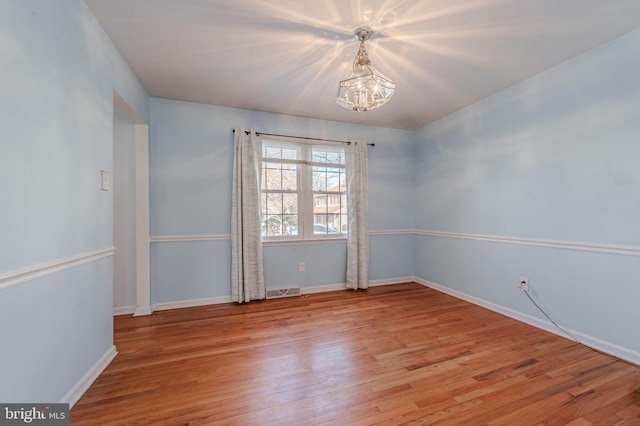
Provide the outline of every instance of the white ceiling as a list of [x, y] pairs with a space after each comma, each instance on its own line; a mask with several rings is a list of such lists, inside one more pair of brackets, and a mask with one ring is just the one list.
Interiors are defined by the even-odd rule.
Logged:
[[[405, 129], [416, 129], [640, 26], [640, 0], [84, 0], [88, 5], [151, 96], [309, 117]], [[352, 31], [363, 23], [371, 26], [375, 34], [365, 45], [374, 66], [397, 83], [396, 93], [388, 104], [375, 111], [359, 113], [341, 108], [334, 102], [338, 83], [349, 71], [358, 47]]]

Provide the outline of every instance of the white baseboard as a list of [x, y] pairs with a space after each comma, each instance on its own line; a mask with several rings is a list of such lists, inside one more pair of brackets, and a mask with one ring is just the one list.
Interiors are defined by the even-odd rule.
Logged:
[[301, 294], [310, 294], [326, 292], [334, 291], [347, 290], [344, 283], [337, 284], [325, 285], [320, 286], [308, 287], [301, 287]]
[[114, 310], [113, 315], [115, 316], [126, 315], [130, 315], [134, 313], [136, 308], [134, 307], [136, 306], [124, 306], [122, 307], [114, 307]]
[[210, 305], [214, 304], [231, 303], [231, 296], [220, 296], [222, 297], [217, 297], [194, 299], [170, 302], [165, 302], [155, 303], [151, 305], [151, 310], [156, 311], [175, 309]]
[[[231, 303], [232, 301], [231, 296], [220, 296], [222, 297], [217, 297], [196, 299], [168, 302], [155, 303], [150, 306], [153, 311], [158, 311], [202, 306], [218, 304]], [[341, 284], [336, 284], [312, 287], [305, 288], [301, 288], [301, 294], [307, 294], [341, 290], [346, 290], [344, 282]]]
[[60, 401], [62, 403], [68, 403], [70, 408], [71, 409], [91, 385], [117, 355], [117, 351], [115, 346], [111, 346], [105, 353], [85, 374]]
[[151, 315], [153, 312], [151, 306], [125, 306], [121, 307], [114, 307], [114, 316], [128, 315], [139, 316]]
[[[337, 284], [309, 287], [301, 288], [301, 294], [309, 294], [327, 292], [331, 291], [350, 290], [345, 287], [345, 283], [341, 283]], [[414, 281], [414, 276], [406, 276], [408, 277], [403, 277], [387, 279], [373, 280], [368, 281], [369, 287], [400, 284]]]
[[133, 316], [142, 316], [151, 315], [153, 312], [153, 308], [149, 305], [145, 305], [147, 306], [138, 306], [134, 308]]
[[[304, 294], [320, 293], [324, 292], [344, 290], [350, 290], [345, 287], [345, 283], [338, 283], [340, 284], [327, 285], [301, 288], [301, 293]], [[375, 280], [370, 280], [368, 284], [370, 287], [399, 284], [411, 282], [415, 281], [415, 277], [411, 276], [403, 277]]]
[[[476, 297], [429, 281], [418, 277], [414, 277], [414, 281], [422, 285], [471, 303], [504, 315], [546, 331], [568, 339], [573, 340], [550, 322], [546, 321]], [[611, 355], [637, 365], [640, 365], [640, 353], [631, 350], [593, 337], [571, 329], [565, 328], [583, 344], [592, 348]]]
[[[137, 312], [127, 312], [122, 314], [134, 313], [135, 316], [140, 315], [147, 315], [154, 311], [168, 310], [226, 303], [231, 303], [232, 301], [230, 296], [217, 297], [196, 299], [168, 302], [155, 303], [151, 305], [151, 312], [138, 314]], [[300, 287], [301, 294], [310, 294], [335, 291], [347, 290], [344, 283], [308, 287]], [[416, 281], [414, 276], [369, 281], [369, 287], [377, 286], [397, 284]]]
[[416, 277], [410, 276], [405, 276], [407, 277], [402, 277], [386, 279], [372, 280], [369, 281], [369, 287], [381, 286], [408, 283], [414, 282]]

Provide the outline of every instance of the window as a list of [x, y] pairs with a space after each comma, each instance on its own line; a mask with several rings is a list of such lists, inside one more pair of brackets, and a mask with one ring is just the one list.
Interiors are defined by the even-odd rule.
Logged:
[[344, 145], [331, 145], [309, 142], [275, 140], [264, 138], [262, 142], [261, 201], [262, 234], [263, 240], [271, 241], [284, 240], [299, 240], [325, 238], [345, 238], [347, 231], [347, 205]]

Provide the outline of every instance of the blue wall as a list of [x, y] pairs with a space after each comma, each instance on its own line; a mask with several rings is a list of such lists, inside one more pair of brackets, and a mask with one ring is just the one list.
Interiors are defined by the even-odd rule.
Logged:
[[[151, 237], [225, 236], [230, 233], [232, 155], [234, 127], [254, 128], [262, 132], [344, 140], [360, 138], [376, 145], [369, 148], [370, 210], [370, 229], [375, 230], [411, 229], [413, 225], [413, 184], [410, 166], [414, 149], [413, 132], [384, 128], [379, 128], [162, 99], [151, 98], [150, 192]], [[208, 241], [153, 242], [152, 247], [152, 303], [226, 296], [230, 296], [230, 241], [216, 239]], [[326, 244], [306, 244], [291, 246], [267, 246], [264, 250], [266, 287], [273, 288], [299, 285], [304, 288], [344, 284], [346, 246], [344, 242]], [[378, 280], [410, 275], [414, 269], [410, 235], [378, 235], [371, 238], [372, 252], [371, 280]], [[306, 273], [298, 272], [298, 262], [306, 262]]]
[[[0, 22], [0, 128], [3, 136], [0, 145], [0, 192], [3, 198], [0, 213], [0, 275], [4, 283], [18, 272], [25, 272], [26, 280], [12, 286], [0, 285], [0, 402], [57, 402], [64, 398], [100, 358], [112, 348], [113, 264], [110, 256], [69, 268], [59, 262], [72, 257], [107, 250], [113, 246], [112, 211], [112, 192], [100, 191], [100, 170], [112, 170], [113, 93], [115, 89], [142, 117], [149, 117], [149, 97], [83, 2], [79, 0], [23, 0], [2, 2]], [[61, 268], [39, 278], [33, 268], [42, 264], [57, 265]]]
[[[420, 231], [468, 234], [464, 239], [427, 235], [416, 235], [417, 258], [415, 275], [455, 291], [534, 317], [543, 318], [517, 288], [520, 276], [529, 277], [532, 291], [539, 302], [557, 322], [602, 346], [618, 346], [640, 361], [640, 309], [640, 142], [640, 29], [584, 54], [417, 131], [416, 194], [416, 228]], [[557, 243], [561, 248], [468, 239], [479, 235], [494, 238], [503, 237]], [[613, 253], [606, 253], [607, 249], [591, 252], [566, 249], [571, 242], [614, 247]], [[620, 254], [627, 245], [635, 250], [635, 255]]]

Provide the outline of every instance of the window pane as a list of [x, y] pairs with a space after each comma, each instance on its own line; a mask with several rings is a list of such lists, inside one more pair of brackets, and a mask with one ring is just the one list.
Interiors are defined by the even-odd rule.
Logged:
[[298, 215], [278, 215], [274, 214], [266, 216], [263, 225], [262, 236], [281, 236], [298, 235]]
[[343, 185], [345, 176], [341, 169], [336, 169], [330, 168], [332, 169], [326, 169], [326, 185], [327, 191], [341, 191], [341, 185]]
[[282, 194], [283, 198], [283, 214], [298, 214], [298, 194]]
[[340, 231], [343, 233], [347, 233], [348, 231], [348, 217], [346, 213], [345, 214], [341, 214], [341, 222]]
[[282, 190], [297, 190], [297, 186], [298, 172], [297, 174], [298, 165], [284, 164], [282, 166]]
[[314, 194], [313, 199], [314, 197], [314, 212], [322, 213], [326, 213], [327, 199], [327, 195], [321, 194]]
[[327, 161], [328, 163], [337, 164], [344, 164], [344, 155], [341, 151], [341, 153], [335, 152], [328, 152], [327, 155]]
[[328, 215], [327, 221], [328, 233], [334, 233], [332, 234], [339, 233], [339, 232], [341, 224], [340, 223], [340, 215], [338, 215], [332, 214]]
[[281, 159], [282, 157], [282, 149], [278, 147], [274, 147], [266, 145], [263, 145], [263, 157], [270, 158], [276, 158]]
[[299, 145], [290, 143], [283, 143], [267, 141], [263, 140], [262, 149], [262, 154], [263, 158], [297, 160], [301, 159], [301, 148]]
[[326, 168], [320, 167], [313, 167], [312, 178], [312, 191], [325, 191], [327, 187], [326, 178], [327, 178], [326, 173]]
[[284, 235], [298, 235], [298, 216], [296, 215], [284, 215], [283, 217], [284, 231]]
[[321, 214], [314, 214], [314, 235], [321, 235], [338, 234], [339, 232], [335, 227], [335, 221], [333, 215]]
[[325, 163], [327, 160], [327, 153], [314, 149], [312, 155], [312, 162], [318, 162]]
[[315, 162], [333, 164], [345, 164], [344, 155], [344, 148], [340, 147], [313, 146], [312, 151], [312, 161]]
[[282, 207], [282, 203], [283, 199], [282, 194], [272, 193], [267, 193], [267, 214], [283, 214]]
[[344, 169], [317, 167], [313, 167], [312, 180], [313, 182], [312, 191], [320, 191], [343, 192], [346, 190], [346, 175]]
[[265, 189], [280, 190], [282, 189], [281, 165], [277, 164], [269, 163], [263, 163], [264, 179], [261, 186]]
[[261, 195], [262, 215], [263, 219], [262, 236], [277, 236], [298, 235], [298, 194], [278, 193], [264, 193]]
[[269, 215], [265, 216], [265, 220], [263, 226], [263, 235], [268, 236], [282, 236], [282, 220], [280, 216], [276, 215]]
[[298, 154], [299, 150], [295, 148], [283, 148], [282, 151], [282, 156], [281, 158], [290, 160], [299, 159], [299, 155]]

